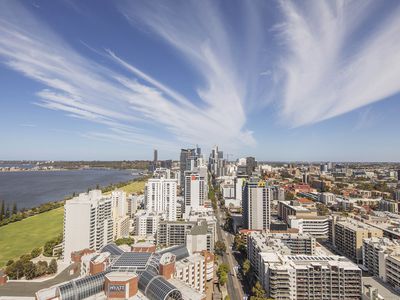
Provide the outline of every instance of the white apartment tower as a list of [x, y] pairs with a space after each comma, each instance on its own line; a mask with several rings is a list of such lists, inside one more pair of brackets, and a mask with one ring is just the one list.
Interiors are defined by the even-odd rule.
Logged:
[[104, 198], [100, 190], [93, 190], [88, 193], [81, 193], [79, 196], [67, 201], [64, 207], [64, 226], [63, 251], [64, 261], [69, 263], [71, 259], [71, 253], [77, 251], [88, 248], [95, 250], [99, 250], [104, 246], [113, 241], [113, 229], [114, 223], [112, 213], [112, 198]]
[[148, 180], [145, 191], [146, 207], [149, 212], [162, 213], [166, 213], [167, 220], [172, 221], [176, 221], [177, 211], [177, 179], [153, 178]]
[[185, 214], [193, 210], [198, 210], [202, 206], [204, 206], [204, 204], [206, 189], [205, 178], [200, 175], [199, 173], [195, 172], [185, 172], [185, 183], [184, 194]]
[[114, 218], [120, 217], [124, 217], [127, 215], [128, 211], [128, 204], [126, 194], [124, 191], [113, 191], [111, 194], [114, 210]]
[[265, 181], [254, 182], [250, 181], [244, 183], [242, 197], [242, 205], [243, 225], [244, 229], [255, 230], [267, 230], [270, 226], [271, 212], [270, 205], [271, 207], [272, 192], [271, 188], [266, 186]]

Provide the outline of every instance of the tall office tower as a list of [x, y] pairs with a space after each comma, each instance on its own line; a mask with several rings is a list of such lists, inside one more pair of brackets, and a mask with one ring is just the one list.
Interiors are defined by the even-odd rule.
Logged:
[[320, 171], [323, 172], [327, 172], [328, 170], [328, 164], [324, 164], [326, 163], [320, 165]]
[[257, 166], [257, 163], [254, 157], [246, 157], [246, 171], [247, 175], [249, 175], [250, 176]]
[[123, 191], [112, 191], [111, 196], [113, 208], [114, 213], [113, 214], [114, 218], [120, 217], [124, 217], [127, 215], [128, 211], [128, 203], [126, 195], [127, 194]]
[[400, 170], [397, 170], [397, 180], [400, 181]]
[[180, 160], [180, 184], [181, 188], [183, 188], [185, 183], [185, 171], [192, 171], [194, 167], [198, 166], [197, 165], [197, 161], [201, 156], [201, 150], [198, 146], [196, 149], [181, 149]]
[[304, 184], [308, 184], [309, 180], [309, 174], [307, 173], [303, 173], [302, 176], [302, 181]]
[[163, 213], [167, 213], [167, 220], [175, 221], [177, 212], [176, 210], [177, 202], [177, 179], [153, 178], [148, 180], [145, 191], [146, 208], [148, 212]]
[[158, 150], [156, 149], [154, 149], [153, 160], [155, 164], [158, 160]]
[[197, 210], [199, 207], [204, 206], [205, 195], [206, 191], [205, 186], [205, 181], [204, 177], [201, 177], [199, 173], [195, 172], [189, 172], [187, 171], [185, 175], [184, 204], [184, 210], [186, 214], [192, 210]]
[[104, 246], [113, 241], [113, 225], [114, 223], [112, 215], [112, 200], [110, 197], [104, 198], [100, 190], [93, 190], [88, 193], [82, 193], [79, 196], [67, 201], [64, 207], [64, 214], [63, 251], [64, 261], [69, 263], [71, 260], [71, 252], [78, 251], [84, 249], [100, 250]]
[[269, 229], [270, 225], [270, 214], [271, 216], [270, 208], [272, 196], [272, 192], [271, 188], [266, 186], [265, 181], [260, 181], [257, 182], [253, 181], [249, 181], [245, 182], [243, 187], [242, 204], [243, 228], [251, 230], [264, 230]]
[[223, 157], [223, 151], [220, 151], [216, 145], [212, 150], [210, 154], [208, 165], [208, 167], [211, 173], [217, 177], [222, 176], [224, 175], [225, 171], [224, 172], [226, 162]]

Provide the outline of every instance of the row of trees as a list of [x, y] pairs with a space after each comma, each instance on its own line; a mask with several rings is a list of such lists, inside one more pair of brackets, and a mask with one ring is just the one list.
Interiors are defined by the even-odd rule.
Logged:
[[9, 205], [6, 205], [5, 201], [1, 201], [0, 199], [0, 222], [4, 220], [5, 219], [10, 218], [12, 215], [17, 214], [18, 211], [16, 203], [13, 203], [12, 209], [10, 209]]
[[33, 258], [31, 254], [27, 254], [21, 256], [19, 260], [16, 261], [12, 260], [8, 261], [6, 267], [5, 272], [9, 277], [11, 279], [19, 279], [23, 277], [28, 280], [31, 279], [42, 276], [46, 274], [55, 274], [57, 271], [57, 263], [55, 259], [52, 259], [49, 264], [47, 261], [40, 261], [35, 264], [30, 260]]
[[17, 205], [14, 203], [11, 210], [6, 204], [5, 201], [0, 201], [0, 226], [2, 226], [15, 222], [22, 220], [28, 217], [36, 215], [53, 209], [63, 206], [63, 201], [45, 203], [37, 207], [28, 210], [24, 209], [18, 210]]
[[45, 243], [44, 248], [43, 255], [49, 257], [53, 256], [53, 249], [62, 242], [63, 238], [62, 234], [60, 234], [60, 235], [55, 238], [54, 238], [50, 240]]
[[227, 264], [223, 263], [221, 264], [220, 264], [218, 268], [216, 274], [217, 272], [218, 281], [221, 286], [225, 285], [228, 279], [229, 270], [229, 266]]
[[116, 240], [115, 243], [115, 244], [119, 246], [122, 245], [129, 245], [129, 246], [133, 244], [135, 242], [133, 238], [129, 237], [125, 238], [121, 238]]

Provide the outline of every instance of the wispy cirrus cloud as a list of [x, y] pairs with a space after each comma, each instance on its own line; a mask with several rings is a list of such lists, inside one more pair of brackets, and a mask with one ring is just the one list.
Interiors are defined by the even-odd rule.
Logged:
[[400, 7], [395, 8], [379, 19], [373, 14], [383, 2], [371, 1], [305, 1], [301, 2], [279, 1], [284, 21], [274, 28], [283, 47], [284, 54], [281, 58], [280, 68], [284, 78], [281, 107], [281, 116], [294, 127], [318, 122], [335, 117], [371, 103], [382, 100], [400, 91], [400, 22]]
[[[104, 51], [104, 55], [115, 63], [124, 67], [129, 73], [128, 77], [123, 73], [114, 71], [81, 55], [16, 2], [1, 3], [0, 22], [0, 55], [9, 67], [47, 86], [37, 93], [38, 100], [35, 104], [48, 109], [62, 111], [72, 117], [79, 118], [105, 125], [111, 132], [107, 134], [116, 136], [115, 129], [124, 128], [123, 139], [131, 138], [142, 143], [146, 141], [150, 144], [162, 141], [164, 136], [166, 144], [189, 143], [201, 143], [207, 145], [219, 142], [232, 145], [242, 144], [254, 144], [254, 140], [250, 131], [244, 129], [246, 117], [241, 87], [235, 87], [240, 82], [234, 77], [238, 75], [236, 71], [230, 77], [225, 75], [227, 65], [220, 65], [218, 61], [223, 58], [220, 52], [217, 57], [210, 42], [202, 39], [202, 54], [198, 57], [195, 51], [186, 49], [193, 56], [197, 56], [197, 66], [205, 65], [202, 70], [212, 77], [205, 87], [197, 89], [201, 100], [206, 104], [206, 108], [183, 96], [127, 62], [110, 50]], [[105, 133], [90, 132], [87, 136], [105, 136]], [[222, 30], [223, 26], [215, 16], [215, 25]], [[211, 8], [205, 8], [203, 14], [212, 13]], [[228, 37], [225, 33], [219, 33], [217, 38]], [[233, 61], [229, 60], [229, 68], [233, 69]], [[150, 128], [138, 132], [136, 128]], [[224, 54], [229, 53], [228, 49], [224, 49]]]
[[[124, 1], [117, 3], [121, 15], [134, 27], [141, 27], [179, 54], [182, 59], [201, 80], [190, 87], [196, 96], [188, 96], [140, 69], [113, 49], [95, 49], [83, 42], [86, 47], [107, 61], [87, 58], [70, 45], [16, 1], [0, 1], [0, 57], [7, 66], [43, 84], [43, 89], [37, 92], [35, 104], [50, 110], [62, 111], [69, 116], [101, 124], [103, 130], [79, 133], [89, 138], [154, 145], [172, 148], [182, 143], [209, 145], [217, 143], [231, 147], [257, 144], [248, 123], [254, 111], [259, 113], [274, 100], [278, 107], [278, 120], [293, 127], [311, 124], [332, 118], [400, 92], [400, 27], [400, 7], [387, 12], [379, 18], [371, 17], [380, 3], [373, 1], [315, 1], [291, 2], [238, 1], [232, 3], [238, 7], [235, 16], [229, 15], [223, 1], [179, 1], [168, 3], [150, 1]], [[272, 14], [275, 22], [269, 22]]]

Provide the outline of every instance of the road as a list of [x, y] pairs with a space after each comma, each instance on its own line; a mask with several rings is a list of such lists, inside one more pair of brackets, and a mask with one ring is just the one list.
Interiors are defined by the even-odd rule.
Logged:
[[223, 263], [229, 265], [231, 275], [230, 273], [228, 276], [227, 288], [230, 299], [235, 300], [243, 300], [244, 294], [241, 283], [236, 276], [232, 276], [234, 267], [238, 264], [232, 253], [231, 247], [233, 240], [230, 233], [225, 232], [222, 228], [223, 222], [221, 219], [221, 214], [223, 214], [218, 205], [216, 217], [217, 219], [217, 232], [218, 240], [223, 241], [226, 246], [226, 254], [222, 258]]

